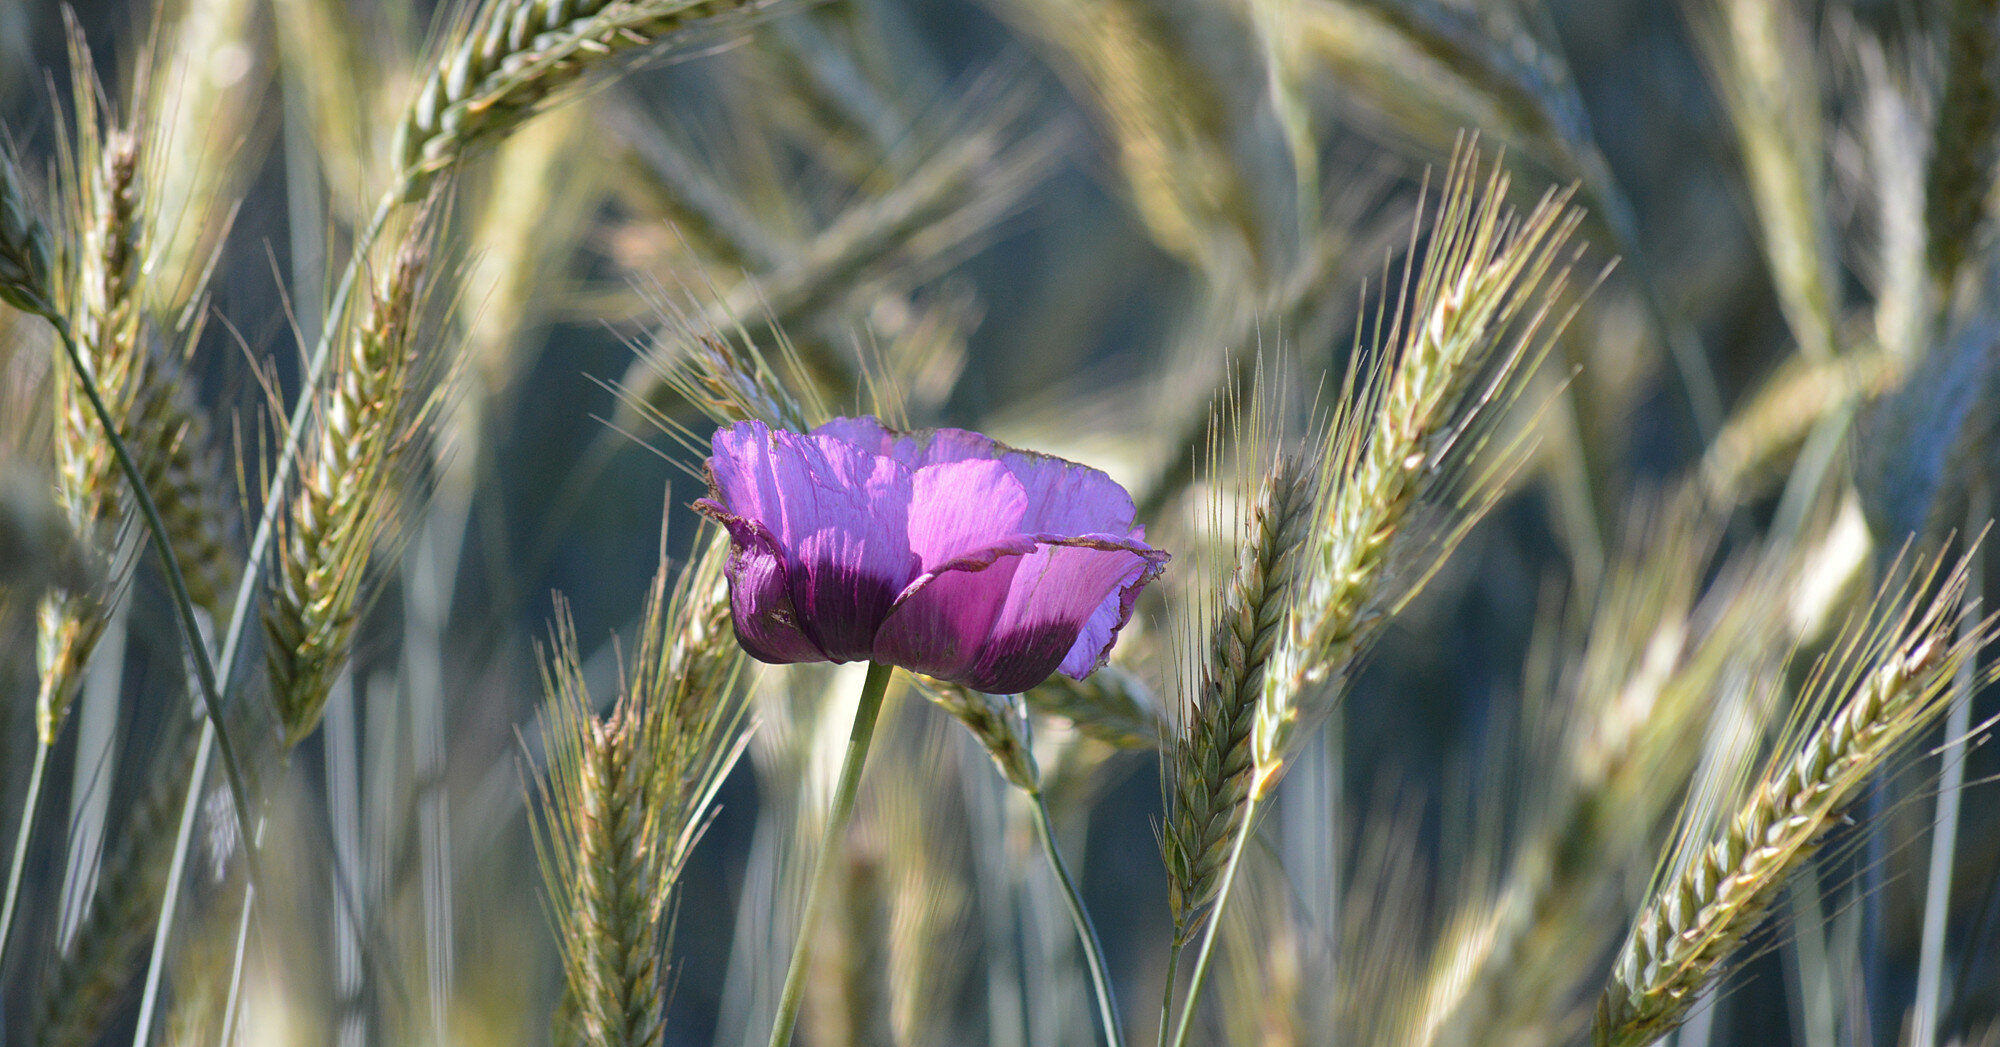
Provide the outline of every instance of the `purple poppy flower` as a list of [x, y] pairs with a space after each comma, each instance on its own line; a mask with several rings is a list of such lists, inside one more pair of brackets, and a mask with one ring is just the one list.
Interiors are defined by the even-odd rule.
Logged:
[[1169, 555], [1146, 544], [1129, 495], [1103, 472], [1057, 458], [1013, 449], [973, 432], [948, 428], [907, 433], [887, 429], [873, 418], [842, 418], [802, 435], [747, 421], [716, 432], [708, 465], [711, 492], [694, 507], [727, 527], [734, 545], [727, 566], [737, 638], [754, 658], [772, 663], [873, 659], [995, 694], [1025, 691], [1057, 670], [1080, 679], [1102, 665], [1143, 586], [1161, 572]]

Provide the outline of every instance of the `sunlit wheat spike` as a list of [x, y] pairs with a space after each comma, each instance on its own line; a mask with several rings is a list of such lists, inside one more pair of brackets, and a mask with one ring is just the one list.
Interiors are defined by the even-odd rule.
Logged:
[[[97, 83], [83, 54], [81, 41], [72, 35], [76, 140], [60, 164], [69, 225], [77, 234], [56, 275], [55, 301], [113, 419], [128, 419], [144, 363], [139, 350], [148, 232], [143, 199], [144, 140], [131, 129], [101, 124], [96, 104]], [[55, 440], [57, 493], [75, 531], [89, 540], [110, 543], [123, 516], [124, 494], [109, 442], [74, 377], [63, 367], [56, 381]], [[106, 593], [55, 595], [43, 600], [38, 615], [38, 656], [42, 674], [37, 713], [43, 740], [53, 740], [65, 718], [90, 655], [103, 631]]]
[[443, 50], [397, 132], [394, 153], [406, 178], [406, 195], [420, 195], [433, 175], [453, 165], [459, 155], [483, 140], [501, 134], [617, 55], [656, 45], [681, 31], [757, 8], [761, 0], [490, 0], [464, 21]]
[[666, 1018], [665, 951], [678, 876], [706, 822], [716, 789], [744, 747], [744, 706], [734, 680], [741, 657], [729, 627], [727, 592], [720, 572], [728, 543], [711, 532], [701, 555], [670, 592], [664, 561], [649, 593], [636, 657], [627, 670], [626, 685], [607, 717], [593, 717], [574, 630], [565, 612], [557, 622], [554, 650], [543, 660], [551, 759], [541, 793], [543, 816], [536, 840], [557, 920], [565, 987], [557, 1019], [564, 1042], [612, 1045], [654, 1045], [663, 1041]]
[[1722, 828], [1711, 839], [1683, 838], [1632, 929], [1599, 999], [1593, 1036], [1598, 1047], [1643, 1047], [1677, 1026], [1760, 920], [1791, 873], [1813, 854], [1828, 829], [1875, 771], [1944, 713], [1953, 675], [1995, 636], [1991, 618], [1959, 636], [1967, 574], [1964, 560], [1940, 581], [1941, 559], [1913, 570], [1910, 581], [1877, 599], [1875, 621], [1861, 620], [1815, 668], [1807, 693], [1797, 741], [1778, 748]]
[[434, 417], [415, 353], [430, 260], [428, 222], [413, 222], [399, 249], [379, 275], [371, 297], [352, 318], [331, 382], [324, 388], [315, 431], [304, 442], [296, 486], [282, 522], [278, 558], [263, 615], [272, 698], [285, 744], [296, 745], [317, 727], [326, 699], [349, 655], [371, 554], [392, 525], [400, 486], [413, 446], [420, 446]]
[[96, 1041], [113, 1017], [135, 971], [133, 960], [150, 944], [175, 840], [178, 816], [196, 753], [194, 733], [182, 727], [159, 753], [140, 799], [124, 814], [115, 844], [104, 861], [82, 919], [54, 962], [45, 968], [35, 1018], [38, 1044], [84, 1047]]
[[1531, 721], [1522, 748], [1533, 783], [1505, 817], [1522, 821], [1521, 840], [1492, 886], [1476, 885], [1447, 923], [1433, 953], [1410, 1044], [1522, 1043], [1576, 1018], [1574, 1003], [1603, 978], [1599, 963], [1627, 909], [1629, 884], [1648, 870], [1680, 803], [1680, 787], [1703, 766], [1703, 779], [1736, 780], [1768, 715], [1780, 658], [1817, 620], [1815, 615], [1772, 614], [1772, 608], [1799, 605], [1807, 580], [1818, 585], [1859, 570], [1865, 558], [1840, 526], [1807, 551], [1782, 542], [1715, 569], [1715, 551], [1722, 520], [1693, 489], [1683, 489], [1657, 507], [1637, 510], [1625, 550], [1613, 563], [1573, 655], [1564, 659], [1546, 722]]
[[1172, 749], [1168, 791], [1171, 804], [1162, 839], [1177, 939], [1184, 941], [1194, 933], [1217, 893], [1231, 843], [1246, 816], [1255, 781], [1252, 728], [1269, 661], [1276, 646], [1314, 518], [1316, 500], [1312, 472], [1298, 461], [1280, 458], [1263, 483], [1235, 574], [1220, 606], [1199, 683], [1200, 690]]
[[[1511, 399], [1549, 337], [1568, 317], [1554, 312], [1567, 287], [1568, 268], [1559, 256], [1582, 218], [1565, 192], [1547, 192], [1529, 213], [1519, 216], [1504, 204], [1509, 181], [1497, 164], [1483, 181], [1476, 148], [1463, 148], [1450, 166], [1436, 217], [1417, 224], [1432, 235], [1421, 262], [1410, 260], [1383, 355], [1353, 365], [1373, 368], [1337, 409], [1325, 453], [1315, 524], [1300, 563], [1297, 590], [1256, 709], [1254, 739], [1258, 789], [1274, 787], [1303, 732], [1320, 721], [1337, 697], [1337, 685], [1363, 654], [1381, 622], [1420, 588], [1495, 494], [1496, 472], [1466, 478], [1467, 458], [1480, 442], [1468, 437], [1479, 417]], [[1446, 525], [1418, 526], [1418, 507], [1454, 487], [1461, 488]]]

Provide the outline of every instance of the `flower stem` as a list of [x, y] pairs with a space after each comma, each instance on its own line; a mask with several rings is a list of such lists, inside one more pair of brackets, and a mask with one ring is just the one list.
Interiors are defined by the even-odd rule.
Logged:
[[1106, 1044], [1110, 1047], [1125, 1047], [1117, 1016], [1116, 1003], [1104, 959], [1101, 942], [1055, 840], [1045, 799], [1040, 790], [1030, 792], [1035, 823], [1042, 844], [1060, 884], [1087, 961]]
[[893, 667], [871, 662], [867, 671], [828, 821], [825, 827], [795, 945], [788, 968], [769, 1045], [773, 1047], [788, 1047], [802, 1002], [813, 927], [853, 813], [863, 766]]
[[1171, 1047], [1183, 1047], [1189, 1032], [1200, 993], [1210, 966], [1224, 908], [1231, 895], [1233, 884], [1254, 823], [1256, 799], [1246, 800], [1246, 807], [1236, 833], [1215, 900], [1208, 914], [1201, 945], [1171, 1043]]
[[1165, 1047], [1171, 1029], [1172, 1007], [1180, 959], [1185, 942], [1177, 937], [1170, 946], [1161, 1004], [1156, 1043], [1161, 1047]]

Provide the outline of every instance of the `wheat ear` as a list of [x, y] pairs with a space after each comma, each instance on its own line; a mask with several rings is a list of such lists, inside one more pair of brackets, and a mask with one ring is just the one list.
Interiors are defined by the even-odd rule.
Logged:
[[195, 604], [218, 618], [227, 610], [240, 571], [241, 553], [236, 547], [235, 511], [224, 480], [228, 473], [205, 411], [193, 396], [189, 354], [199, 337], [201, 324], [179, 335], [182, 349], [156, 346], [149, 352], [145, 375], [132, 406], [133, 443], [146, 484], [158, 506], [183, 569], [189, 592]]
[[1686, 839], [1620, 951], [1598, 1003], [1593, 1038], [1598, 1047], [1644, 1047], [1678, 1025], [1748, 933], [1754, 929], [1791, 873], [1813, 854], [1846, 805], [1900, 746], [1936, 722], [1947, 706], [1952, 678], [1994, 636], [1994, 621], [1986, 620], [1957, 640], [1966, 574], [1963, 560], [1925, 601], [1924, 594], [1938, 574], [1936, 562], [1903, 590], [1904, 610], [1888, 625], [1855, 628], [1816, 669], [1804, 708], [1830, 711], [1794, 745], [1779, 748], [1725, 826], [1709, 840]]
[[1783, 313], [1803, 355], [1818, 362], [1832, 359], [1837, 350], [1840, 293], [1825, 194], [1824, 118], [1820, 97], [1821, 87], [1805, 26], [1792, 0], [1709, 0], [1689, 10], [1706, 61], [1730, 112], [1764, 249]]
[[1315, 490], [1309, 467], [1290, 459], [1280, 459], [1264, 480], [1237, 568], [1221, 605], [1202, 672], [1199, 695], [1172, 747], [1168, 815], [1162, 837], [1176, 941], [1184, 944], [1200, 926], [1203, 914], [1215, 897], [1229, 848], [1248, 812], [1256, 767], [1252, 745], [1252, 728], [1270, 657], [1277, 645], [1291, 590], [1314, 518]]
[[468, 19], [444, 50], [397, 131], [394, 155], [403, 170], [409, 195], [420, 194], [435, 174], [453, 166], [466, 150], [509, 129], [614, 56], [655, 45], [671, 35], [727, 14], [754, 9], [757, 0], [494, 0]]
[[1577, 1018], [1573, 1002], [1602, 976], [1596, 964], [1626, 906], [1620, 887], [1648, 868], [1679, 804], [1678, 791], [1702, 759], [1726, 759], [1702, 740], [1724, 716], [1760, 722], [1779, 652], [1800, 641], [1808, 623], [1769, 610], [1796, 601], [1804, 580], [1841, 577], [1841, 562], [1780, 543], [1748, 560], [1714, 570], [1720, 518], [1705, 508], [1697, 489], [1683, 488], [1654, 511], [1642, 512], [1594, 605], [1581, 647], [1565, 670], [1551, 744], [1529, 744], [1527, 751], [1556, 753], [1532, 791], [1522, 837], [1502, 877], [1458, 910], [1435, 946], [1407, 1043], [1460, 1045], [1523, 1041], [1533, 1030]]
[[592, 716], [576, 637], [566, 614], [558, 619], [555, 649], [543, 664], [553, 745], [548, 777], [542, 788], [544, 820], [537, 842], [554, 907], [563, 959], [564, 995], [557, 1014], [566, 1042], [600, 1045], [658, 1045], [664, 1037], [666, 996], [663, 968], [676, 880], [704, 826], [714, 792], [744, 747], [743, 706], [733, 680], [741, 659], [729, 628], [727, 595], [720, 583], [726, 543], [711, 534], [705, 553], [669, 595], [664, 560], [648, 598], [637, 659], [609, 716]]
[[1162, 733], [1156, 696], [1136, 675], [1115, 665], [1105, 665], [1081, 681], [1058, 674], [1022, 695], [1031, 708], [1042, 715], [1059, 717], [1073, 725], [1081, 734], [1119, 749], [1146, 750], [1159, 748]]
[[[112, 418], [122, 426], [128, 424], [141, 361], [138, 353], [141, 265], [146, 253], [138, 180], [141, 168], [140, 139], [122, 128], [99, 133], [94, 112], [86, 110], [78, 115], [78, 160], [89, 165], [88, 173], [70, 183], [83, 187], [77, 205], [81, 234], [63, 308], [80, 353]], [[104, 541], [122, 518], [124, 504], [110, 443], [95, 418], [74, 374], [65, 371], [55, 384], [58, 396], [55, 439], [58, 495], [77, 533]], [[36, 724], [45, 745], [54, 742], [108, 615], [104, 593], [52, 594], [39, 607], [38, 645], [42, 676]], [[90, 88], [79, 86], [76, 93], [81, 98]]]
[[1166, 765], [1168, 811], [1160, 842], [1169, 878], [1169, 903], [1174, 925], [1159, 1022], [1160, 1044], [1167, 1044], [1181, 952], [1204, 924], [1208, 925], [1171, 1043], [1183, 1042], [1207, 973], [1215, 939], [1214, 909], [1225, 904], [1256, 814], [1256, 763], [1253, 742], [1258, 700], [1290, 606], [1317, 505], [1314, 471], [1294, 459], [1279, 457], [1267, 474], [1248, 518], [1247, 538], [1219, 610], [1201, 669], [1196, 699], [1187, 711]]
[[927, 697], [967, 728], [986, 750], [996, 767], [1009, 783], [1029, 794], [1037, 792], [1040, 785], [1040, 771], [1031, 747], [1025, 705], [1020, 696], [986, 694], [955, 684], [924, 680], [919, 687]]
[[414, 348], [429, 261], [427, 223], [417, 222], [380, 277], [369, 302], [353, 320], [334, 381], [324, 391], [316, 430], [299, 462], [298, 483], [280, 528], [281, 544], [263, 617], [272, 697], [285, 746], [294, 746], [317, 727], [328, 695], [348, 657], [361, 608], [363, 583], [372, 553], [390, 527], [410, 447], [425, 424], [428, 400], [421, 394]]
[[[1381, 622], [1414, 594], [1489, 503], [1502, 470], [1457, 477], [1471, 448], [1467, 433], [1488, 409], [1512, 396], [1538, 345], [1568, 318], [1551, 314], [1568, 281], [1557, 257], [1581, 220], [1581, 212], [1568, 206], [1569, 193], [1549, 192], [1523, 217], [1504, 205], [1509, 181], [1497, 165], [1481, 184], [1477, 149], [1466, 147], [1453, 159], [1421, 267], [1412, 260], [1387, 342], [1395, 348], [1338, 408], [1329, 437], [1316, 524], [1299, 568], [1298, 592], [1264, 678], [1253, 730], [1255, 789], [1259, 796], [1275, 786], [1297, 744], [1331, 709], [1339, 684], [1365, 651]], [[1421, 503], [1451, 488], [1463, 480], [1452, 522], [1440, 529], [1416, 526]]]

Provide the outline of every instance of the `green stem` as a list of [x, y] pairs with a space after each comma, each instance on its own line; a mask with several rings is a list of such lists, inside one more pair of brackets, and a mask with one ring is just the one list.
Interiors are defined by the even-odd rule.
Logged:
[[54, 743], [38, 738], [36, 749], [7, 881], [4, 903], [0, 903], [0, 969], [4, 969], [4, 963], [13, 920], [15, 915], [31, 837], [37, 818], [40, 795], [46, 775], [49, 751]]
[[1171, 944], [1166, 971], [1158, 1025], [1157, 1040], [1158, 1047], [1166, 1047], [1171, 1025], [1173, 999], [1180, 959], [1185, 943], [1177, 935], [1175, 941]]
[[1224, 908], [1231, 895], [1234, 882], [1253, 825], [1256, 812], [1256, 799], [1248, 799], [1234, 840], [1216, 898], [1208, 914], [1201, 945], [1170, 1047], [1183, 1047], [1189, 1032], [1200, 993], [1210, 966]]
[[[91, 405], [115, 459], [139, 507], [169, 586], [184, 644], [193, 664], [209, 723], [218, 726], [216, 739], [238, 824], [245, 840], [249, 839], [248, 795], [236, 751], [226, 732], [220, 730], [222, 704], [215, 665], [211, 660], [179, 560], [159, 511], [104, 402], [65, 318], [53, 312], [44, 316], [54, 328], [67, 355], [78, 384]], [[254, 867], [246, 869], [253, 883], [256, 879]]]
[[1124, 1047], [1112, 986], [1104, 960], [1101, 942], [1055, 840], [1045, 799], [1040, 790], [1030, 792], [1035, 823], [1042, 844], [1059, 881], [1072, 920], [1084, 950], [1107, 1047]]
[[893, 667], [871, 662], [867, 671], [828, 821], [824, 830], [795, 946], [792, 952], [769, 1045], [773, 1047], [789, 1047], [803, 998], [813, 927], [853, 813], [863, 767]]

